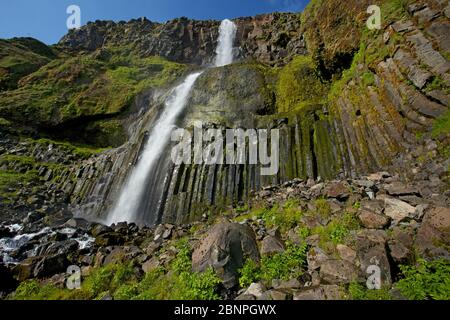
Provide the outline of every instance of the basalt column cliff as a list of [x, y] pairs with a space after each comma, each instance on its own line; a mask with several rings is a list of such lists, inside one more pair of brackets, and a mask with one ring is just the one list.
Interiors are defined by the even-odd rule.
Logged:
[[[97, 250], [72, 258], [87, 265], [102, 265], [116, 245], [126, 244], [140, 252], [147, 245], [146, 231], [158, 246], [138, 263], [149, 263], [164, 241], [198, 231], [199, 222], [214, 224], [215, 219], [226, 217], [240, 224], [213, 226], [212, 236], [199, 245], [202, 249], [239, 242], [243, 247], [235, 264], [221, 274], [226, 290], [238, 286], [236, 266], [242, 267], [246, 255], [258, 261], [260, 253], [255, 241], [278, 238], [260, 245], [261, 250], [291, 252], [279, 238], [316, 251], [308, 257], [309, 283], [333, 285], [358, 281], [374, 249], [390, 285], [399, 279], [400, 265], [421, 257], [448, 257], [450, 138], [450, 6], [447, 0], [379, 0], [382, 19], [380, 28], [367, 28], [367, 8], [373, 0], [312, 0], [303, 13], [276, 13], [222, 21], [199, 21], [181, 18], [160, 24], [141, 18], [126, 22], [96, 21], [71, 31], [56, 44], [50, 47], [32, 38], [0, 39], [0, 254], [0, 258], [13, 263], [60, 254], [69, 245], [86, 250], [95, 238]], [[174, 143], [169, 140], [174, 126], [191, 131], [200, 121], [205, 129], [279, 129], [279, 172], [272, 176], [261, 175], [262, 164], [175, 164], [170, 157]], [[53, 237], [53, 228], [80, 228], [79, 232], [60, 236], [70, 243], [52, 250], [50, 255], [31, 241], [35, 237]], [[31, 260], [30, 270], [17, 267], [14, 279], [43, 278], [57, 274]], [[201, 271], [227, 260], [198, 253], [192, 256], [194, 270]], [[337, 292], [318, 291], [313, 294], [324, 298]], [[349, 259], [332, 260], [338, 251]], [[290, 223], [276, 216], [281, 209]], [[352, 247], [342, 234], [353, 237]], [[169, 263], [158, 256], [158, 266]], [[261, 205], [266, 211], [251, 211]], [[68, 265], [55, 258], [59, 267]], [[237, 292], [226, 291], [233, 299]], [[343, 275], [332, 270], [350, 271]]]

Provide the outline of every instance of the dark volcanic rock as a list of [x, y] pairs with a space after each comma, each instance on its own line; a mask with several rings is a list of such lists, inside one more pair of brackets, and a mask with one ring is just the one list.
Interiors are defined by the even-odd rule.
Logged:
[[258, 262], [259, 258], [259, 254], [253, 230], [247, 226], [225, 222], [214, 226], [208, 231], [207, 235], [198, 245], [194, 250], [192, 257], [192, 261], [193, 271], [202, 272], [206, 270], [210, 267], [213, 267], [222, 279], [226, 288], [231, 288], [238, 284], [237, 279], [238, 271], [243, 265], [247, 257]]
[[[110, 45], [121, 46], [131, 45], [141, 56], [161, 56], [171, 60], [184, 63], [205, 64], [211, 63], [214, 56], [219, 30], [220, 21], [199, 21], [182, 18], [172, 20], [162, 24], [149, 21], [145, 17], [127, 22], [97, 21], [89, 23], [78, 30], [71, 31], [59, 41], [58, 47], [70, 51], [94, 51]], [[235, 46], [242, 49], [235, 55], [245, 58], [252, 58], [266, 64], [279, 65], [289, 61], [295, 54], [306, 54], [306, 45], [300, 33], [300, 18], [297, 14], [283, 13], [275, 13], [246, 18], [233, 19], [237, 26]]]
[[415, 244], [418, 249], [420, 254], [428, 258], [436, 258], [443, 257], [448, 258], [450, 257], [449, 253], [444, 247], [450, 245], [450, 208], [437, 207], [429, 210], [425, 214], [422, 224], [418, 230], [415, 242]]

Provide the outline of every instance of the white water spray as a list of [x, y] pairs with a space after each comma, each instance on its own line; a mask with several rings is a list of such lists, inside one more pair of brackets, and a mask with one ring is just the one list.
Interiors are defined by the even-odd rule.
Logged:
[[201, 71], [188, 76], [182, 84], [175, 88], [171, 95], [166, 102], [164, 110], [152, 131], [150, 135], [141, 157], [122, 191], [119, 199], [111, 213], [109, 214], [107, 223], [110, 224], [117, 222], [131, 222], [135, 220], [135, 216], [141, 200], [145, 191], [146, 180], [155, 163], [164, 149], [169, 140], [175, 121], [177, 117], [185, 107], [190, 92], [197, 78], [201, 75]]
[[[188, 76], [183, 83], [175, 88], [165, 104], [164, 110], [150, 134], [148, 141], [136, 166], [122, 189], [118, 200], [109, 214], [106, 223], [109, 224], [120, 222], [136, 222], [138, 211], [142, 200], [145, 196], [148, 177], [155, 166], [168, 143], [177, 118], [183, 110], [187, 103], [191, 91], [197, 79], [203, 72], [198, 72]], [[234, 23], [229, 20], [224, 20], [221, 25], [215, 63], [216, 66], [223, 66], [233, 62], [233, 44], [236, 32], [236, 27]]]
[[227, 65], [233, 62], [233, 48], [234, 40], [236, 35], [237, 29], [236, 25], [231, 21], [227, 19], [222, 21], [220, 26], [219, 33], [218, 45], [216, 49], [216, 53], [215, 66], [219, 67]]

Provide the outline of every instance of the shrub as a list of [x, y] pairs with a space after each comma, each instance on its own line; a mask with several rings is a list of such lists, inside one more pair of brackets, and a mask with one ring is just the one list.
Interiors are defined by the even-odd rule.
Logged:
[[271, 281], [269, 280], [276, 279], [287, 280], [300, 277], [303, 273], [306, 262], [307, 245], [296, 246], [292, 244], [288, 244], [287, 248], [284, 252], [266, 256], [263, 257], [259, 265], [251, 259], [247, 260], [240, 272], [239, 282], [242, 287], [246, 287], [255, 282], [262, 280]]
[[430, 262], [423, 260], [419, 260], [417, 266], [401, 266], [401, 271], [404, 277], [396, 285], [396, 286], [406, 298], [413, 300], [422, 300], [426, 299], [441, 300], [450, 300], [450, 260], [441, 259]]

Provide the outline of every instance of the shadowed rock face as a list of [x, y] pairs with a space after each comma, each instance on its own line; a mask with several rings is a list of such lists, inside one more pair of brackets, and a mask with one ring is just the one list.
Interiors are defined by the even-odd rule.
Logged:
[[[161, 56], [173, 61], [202, 65], [211, 63], [217, 43], [220, 21], [199, 21], [182, 18], [169, 21], [165, 23], [155, 23], [143, 18], [126, 22], [98, 21], [90, 23], [76, 31], [72, 31], [59, 42], [58, 47], [71, 51], [94, 51], [105, 46], [130, 45], [143, 56]], [[235, 54], [241, 58], [251, 58], [263, 63], [271, 65], [281, 65], [290, 60], [295, 54], [306, 54], [305, 44], [300, 33], [300, 18], [299, 14], [275, 13], [253, 17], [234, 19], [238, 29], [235, 44], [239, 49]]]

